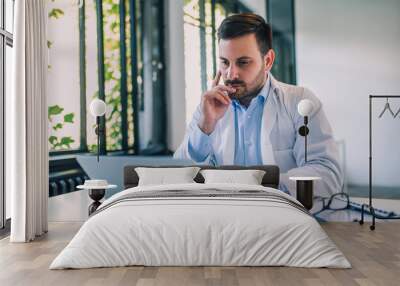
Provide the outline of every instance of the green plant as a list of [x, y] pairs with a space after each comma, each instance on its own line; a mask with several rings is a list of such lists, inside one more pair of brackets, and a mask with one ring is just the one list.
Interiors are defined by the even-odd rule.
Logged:
[[[75, 142], [75, 141], [71, 136], [67, 136], [59, 137], [53, 134], [60, 131], [66, 124], [74, 124], [74, 113], [68, 113], [63, 115], [64, 108], [63, 108], [58, 105], [48, 106], [48, 118], [51, 125], [53, 135], [51, 133], [48, 140], [51, 146], [51, 151], [58, 150], [62, 150], [71, 149], [71, 144]], [[62, 122], [55, 122], [55, 117], [62, 118]]]
[[55, 8], [54, 8], [48, 13], [48, 17], [50, 18], [54, 18], [57, 19], [64, 15], [64, 13], [61, 9]]
[[97, 146], [98, 148], [97, 144], [89, 144], [88, 147], [89, 152], [93, 153], [97, 153]]

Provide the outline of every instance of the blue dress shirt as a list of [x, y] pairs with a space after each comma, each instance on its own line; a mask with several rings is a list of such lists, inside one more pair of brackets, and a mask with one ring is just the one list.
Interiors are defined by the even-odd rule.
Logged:
[[[253, 98], [248, 108], [242, 105], [236, 100], [232, 100], [232, 104], [235, 112], [235, 151], [234, 164], [246, 166], [253, 165], [262, 165], [262, 161], [260, 143], [260, 132], [264, 105], [268, 97], [270, 89], [270, 76], [257, 96]], [[188, 149], [191, 156], [198, 162], [204, 161], [211, 152], [212, 151], [211, 142], [213, 134], [208, 135], [202, 132], [200, 128], [196, 126], [194, 131], [189, 138], [189, 147]]]

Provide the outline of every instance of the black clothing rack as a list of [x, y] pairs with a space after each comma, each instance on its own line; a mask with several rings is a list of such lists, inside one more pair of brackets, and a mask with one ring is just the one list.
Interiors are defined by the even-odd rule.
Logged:
[[372, 217], [372, 224], [370, 227], [371, 231], [375, 229], [375, 218], [382, 219], [400, 219], [400, 216], [383, 216], [376, 213], [374, 208], [372, 204], [372, 103], [374, 98], [380, 99], [385, 98], [385, 99], [394, 98], [400, 98], [400, 95], [370, 95], [369, 98], [369, 204], [362, 204], [361, 211], [361, 219], [358, 221], [361, 226], [364, 222], [364, 211], [367, 206]]

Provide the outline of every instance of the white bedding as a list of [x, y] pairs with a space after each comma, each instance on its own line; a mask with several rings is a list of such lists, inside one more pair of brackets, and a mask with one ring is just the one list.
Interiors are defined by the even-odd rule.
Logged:
[[194, 190], [206, 192], [214, 187], [220, 191], [261, 190], [273, 195], [298, 203], [295, 199], [276, 189], [259, 186], [234, 184], [199, 184], [193, 183], [159, 186], [146, 186], [131, 188], [117, 194], [107, 200], [99, 207], [104, 209], [88, 219], [72, 240], [50, 265], [50, 269], [103, 267], [135, 265], [156, 266], [192, 266], [196, 265], [233, 266], [280, 266], [350, 268], [350, 264], [313, 217], [293, 206], [281, 202], [259, 198], [215, 197], [203, 197], [159, 198], [127, 200], [113, 204], [114, 201], [133, 192], [157, 191], [180, 190]]

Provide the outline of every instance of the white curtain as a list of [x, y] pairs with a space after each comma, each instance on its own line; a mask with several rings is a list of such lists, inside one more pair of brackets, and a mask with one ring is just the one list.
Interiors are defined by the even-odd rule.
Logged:
[[11, 98], [6, 99], [7, 104], [6, 119], [7, 125], [6, 134], [6, 162], [8, 171], [7, 184], [11, 192], [11, 231], [10, 242], [28, 242], [41, 235], [48, 230], [47, 215], [48, 190], [47, 102], [46, 98], [47, 48], [46, 30], [47, 21], [46, 0], [17, 0], [15, 4], [14, 33], [14, 46], [13, 50], [14, 64], [12, 79], [12, 89]]

